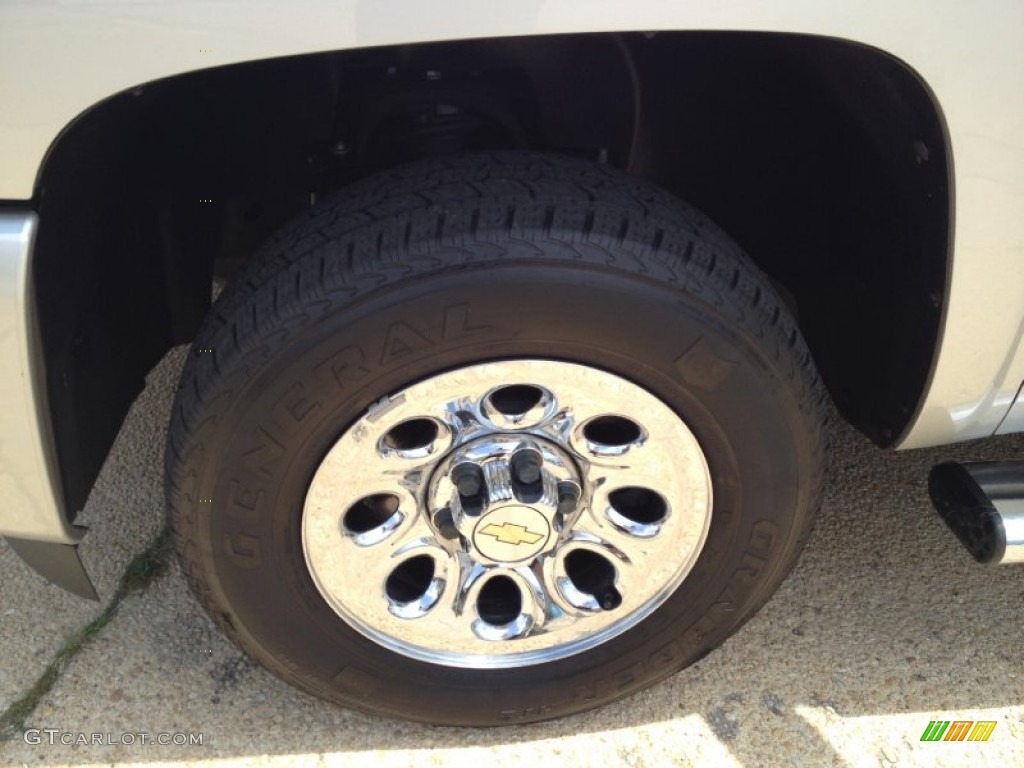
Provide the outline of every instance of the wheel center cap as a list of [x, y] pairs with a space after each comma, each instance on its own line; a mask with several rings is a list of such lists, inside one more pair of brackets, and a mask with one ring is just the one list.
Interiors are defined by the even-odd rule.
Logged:
[[460, 540], [472, 559], [483, 565], [518, 565], [532, 560], [557, 546], [559, 533], [573, 520], [566, 518], [575, 512], [581, 492], [581, 484], [574, 462], [565, 450], [549, 439], [526, 433], [493, 433], [470, 441], [456, 448], [438, 465], [431, 482], [429, 497], [430, 516], [443, 537], [450, 541]]
[[472, 538], [473, 547], [485, 557], [493, 561], [502, 562], [514, 562], [533, 558], [548, 546], [552, 531], [546, 517], [538, 511], [530, 507], [521, 505], [509, 505], [489, 512], [481, 517], [474, 528]]

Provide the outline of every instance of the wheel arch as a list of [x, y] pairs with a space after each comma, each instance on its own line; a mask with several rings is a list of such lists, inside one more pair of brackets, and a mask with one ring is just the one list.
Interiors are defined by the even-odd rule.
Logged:
[[[894, 444], [910, 423], [926, 392], [945, 306], [952, 221], [951, 157], [941, 111], [927, 84], [903, 63], [876, 49], [825, 37], [757, 33], [670, 32], [529, 37], [396, 46], [265, 60], [188, 73], [125, 90], [80, 115], [54, 142], [41, 169], [33, 202], [41, 221], [33, 262], [50, 408], [68, 517], [81, 508], [145, 373], [171, 345], [189, 341], [209, 306], [209, 280], [214, 271], [227, 274], [277, 227], [326, 191], [378, 170], [389, 162], [462, 149], [528, 148], [558, 151], [608, 162], [675, 192], [720, 223], [791, 298], [824, 379], [844, 415], [881, 444]], [[420, 114], [454, 106], [432, 131], [416, 131]]]

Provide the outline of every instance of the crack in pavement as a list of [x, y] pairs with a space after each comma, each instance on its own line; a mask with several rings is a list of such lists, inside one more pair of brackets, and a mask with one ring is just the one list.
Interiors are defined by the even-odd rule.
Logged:
[[24, 728], [25, 723], [45, 696], [56, 684], [66, 667], [117, 615], [124, 599], [130, 594], [144, 590], [167, 570], [173, 549], [169, 532], [166, 528], [154, 538], [146, 549], [134, 557], [125, 569], [111, 600], [99, 615], [70, 636], [56, 653], [53, 659], [27, 691], [7, 707], [0, 715], [0, 742], [13, 740]]

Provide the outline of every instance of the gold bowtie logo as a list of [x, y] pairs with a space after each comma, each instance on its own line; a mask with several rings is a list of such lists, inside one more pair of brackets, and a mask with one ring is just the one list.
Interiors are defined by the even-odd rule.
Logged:
[[540, 541], [545, 536], [528, 530], [525, 526], [508, 522], [500, 524], [490, 523], [480, 530], [481, 534], [494, 537], [498, 542], [517, 546], [521, 544], [534, 544]]

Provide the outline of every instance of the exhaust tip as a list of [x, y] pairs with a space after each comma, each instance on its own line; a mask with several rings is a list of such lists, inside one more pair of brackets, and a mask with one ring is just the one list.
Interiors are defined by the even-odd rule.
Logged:
[[[928, 487], [933, 504], [941, 517], [978, 563], [997, 564], [1003, 561], [1006, 551], [1007, 537], [1002, 517], [987, 493], [966, 466], [955, 462], [949, 462], [934, 466], [930, 473]], [[980, 469], [990, 465], [972, 465]]]

